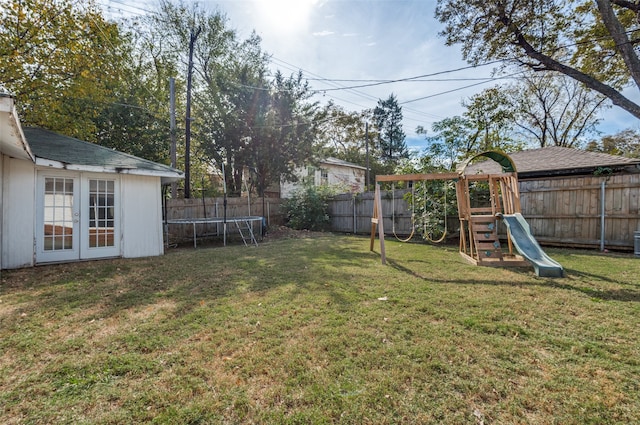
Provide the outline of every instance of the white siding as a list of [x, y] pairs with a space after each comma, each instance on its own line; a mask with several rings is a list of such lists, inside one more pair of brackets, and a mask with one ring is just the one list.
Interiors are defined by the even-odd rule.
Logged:
[[281, 198], [289, 198], [295, 190], [301, 187], [303, 178], [313, 179], [314, 184], [318, 186], [323, 183], [322, 170], [326, 170], [328, 180], [326, 184], [335, 187], [342, 192], [349, 192], [356, 193], [364, 191], [365, 181], [365, 170], [358, 168], [332, 164], [322, 163], [315, 168], [313, 177], [308, 175], [308, 168], [300, 168], [296, 169], [295, 174], [299, 177], [299, 182], [289, 182], [281, 181]]
[[364, 191], [365, 170], [350, 167], [334, 165], [328, 165], [324, 167], [328, 170], [329, 185], [338, 186], [348, 192], [356, 193]]
[[35, 207], [35, 176], [34, 165], [28, 161], [10, 158], [5, 156], [3, 160], [2, 173], [2, 243], [2, 268], [16, 268], [34, 265]]
[[162, 206], [160, 178], [143, 176], [123, 175], [121, 180], [122, 196], [122, 230], [123, 256], [127, 258], [162, 255], [164, 251], [162, 224]]
[[3, 210], [3, 183], [4, 181], [3, 168], [5, 154], [4, 156], [0, 151], [0, 269], [4, 269], [3, 248], [3, 232], [4, 224], [3, 215], [4, 217]]

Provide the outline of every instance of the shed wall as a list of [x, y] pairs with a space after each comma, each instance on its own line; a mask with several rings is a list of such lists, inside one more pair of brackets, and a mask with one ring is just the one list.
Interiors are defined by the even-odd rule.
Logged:
[[162, 224], [161, 186], [159, 177], [155, 177], [128, 175], [123, 175], [121, 180], [122, 194], [122, 241], [123, 247], [122, 252], [124, 257], [129, 258], [162, 255], [164, 251]]
[[15, 268], [33, 266], [34, 262], [35, 210], [35, 176], [34, 165], [28, 161], [16, 159], [4, 156], [2, 168], [2, 243], [2, 268]]
[[4, 167], [3, 167], [5, 155], [0, 152], [0, 269], [4, 269], [3, 248], [3, 234], [4, 222], [3, 215], [4, 217], [3, 210], [3, 194], [4, 176], [3, 171]]

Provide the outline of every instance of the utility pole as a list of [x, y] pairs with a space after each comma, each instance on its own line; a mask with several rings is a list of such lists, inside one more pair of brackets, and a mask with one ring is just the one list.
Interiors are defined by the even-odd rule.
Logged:
[[[175, 80], [172, 76], [169, 81], [170, 85], [170, 126], [171, 146], [170, 150], [171, 168], [177, 168], [176, 137], [176, 123], [175, 100]], [[173, 182], [171, 185], [171, 198], [174, 199], [177, 197], [177, 183]]]
[[190, 147], [191, 125], [191, 94], [192, 84], [193, 62], [193, 54], [195, 42], [201, 31], [200, 26], [195, 32], [193, 28], [191, 30], [189, 46], [189, 60], [188, 65], [187, 88], [186, 111], [185, 136], [185, 182], [184, 197], [188, 199], [190, 196]]
[[368, 191], [370, 187], [370, 172], [369, 151], [369, 139], [368, 124], [368, 120], [365, 124], [366, 146], [366, 191]]

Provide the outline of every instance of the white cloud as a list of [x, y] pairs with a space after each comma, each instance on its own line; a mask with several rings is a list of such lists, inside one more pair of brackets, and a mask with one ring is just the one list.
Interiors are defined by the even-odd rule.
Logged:
[[323, 30], [325, 31], [321, 31], [312, 33], [313, 36], [318, 36], [323, 37], [335, 34], [335, 32], [327, 30]]

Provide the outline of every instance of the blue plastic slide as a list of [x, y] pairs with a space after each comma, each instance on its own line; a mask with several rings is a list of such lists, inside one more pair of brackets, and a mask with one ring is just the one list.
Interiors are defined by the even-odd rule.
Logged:
[[549, 257], [542, 249], [531, 233], [529, 225], [520, 212], [512, 215], [507, 215], [499, 214], [498, 216], [502, 219], [509, 230], [511, 240], [519, 253], [533, 264], [537, 276], [544, 277], [563, 277], [563, 267], [557, 262]]

